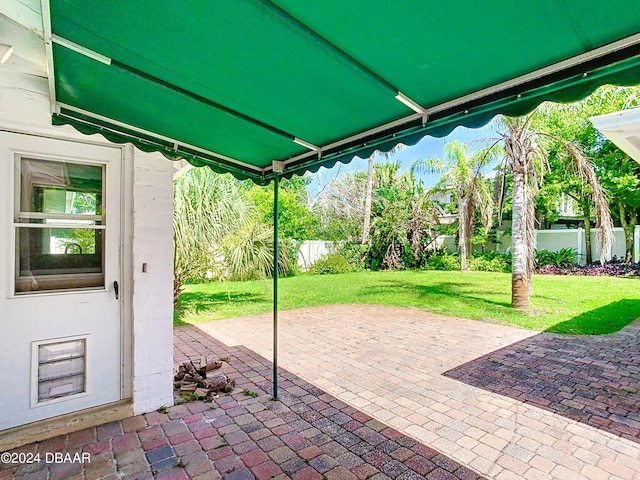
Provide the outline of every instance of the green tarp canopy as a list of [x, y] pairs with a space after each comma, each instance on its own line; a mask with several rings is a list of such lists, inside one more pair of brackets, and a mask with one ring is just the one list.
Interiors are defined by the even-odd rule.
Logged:
[[388, 151], [398, 143], [414, 144], [426, 135], [445, 136], [457, 126], [480, 127], [497, 114], [523, 115], [543, 101], [577, 101], [604, 83], [625, 85], [640, 83], [640, 9], [636, 0], [501, 0], [440, 2], [411, 0], [238, 0], [216, 1], [44, 0], [45, 39], [48, 49], [54, 124], [70, 124], [84, 133], [100, 133], [114, 142], [131, 142], [145, 151], [159, 151], [171, 158], [185, 158], [190, 162], [266, 185], [280, 169], [284, 177], [354, 159], [355, 154], [366, 159], [374, 150]]

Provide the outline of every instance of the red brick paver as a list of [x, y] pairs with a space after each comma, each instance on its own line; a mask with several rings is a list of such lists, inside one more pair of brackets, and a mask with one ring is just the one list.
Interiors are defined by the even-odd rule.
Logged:
[[[638, 418], [637, 383], [640, 376], [638, 322], [616, 334], [599, 337], [569, 337], [523, 331], [507, 327], [438, 316], [416, 310], [371, 306], [336, 306], [281, 312], [280, 342], [281, 388], [278, 402], [271, 399], [271, 323], [267, 314], [175, 328], [175, 363], [206, 354], [228, 359], [223, 368], [238, 383], [233, 395], [221, 395], [211, 403], [194, 402], [84, 430], [17, 449], [14, 453], [90, 453], [91, 463], [0, 464], [0, 480], [23, 479], [115, 480], [120, 479], [345, 479], [480, 479], [480, 474], [493, 479], [640, 480], [640, 443], [635, 429]], [[244, 389], [258, 394], [257, 399], [243, 394]]]
[[534, 336], [491, 353], [446, 372], [446, 376], [550, 411], [572, 420], [584, 423], [640, 444], [640, 324], [632, 325], [613, 335], [589, 336], [573, 336], [546, 333]]

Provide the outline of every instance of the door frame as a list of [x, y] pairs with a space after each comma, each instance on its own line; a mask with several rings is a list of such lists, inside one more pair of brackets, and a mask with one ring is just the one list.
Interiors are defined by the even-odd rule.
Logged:
[[[94, 146], [119, 150], [120, 154], [120, 174], [118, 180], [118, 190], [120, 197], [120, 236], [117, 248], [119, 275], [119, 315], [120, 333], [119, 337], [120, 355], [120, 401], [132, 399], [133, 389], [133, 302], [132, 273], [133, 257], [132, 244], [133, 222], [133, 169], [134, 151], [133, 146], [129, 144], [122, 145], [94, 139], [90, 137], [76, 137], [73, 133], [63, 132], [59, 136], [36, 130], [32, 131], [0, 126], [0, 133], [4, 133], [64, 142]], [[12, 299], [17, 296], [13, 288], [15, 280], [15, 260], [7, 271], [5, 299]], [[9, 259], [15, 258], [15, 229], [12, 224], [7, 253]], [[82, 294], [82, 289], [72, 292], [42, 292], [29, 294], [40, 296]], [[10, 181], [12, 190], [10, 198], [16, 201], [16, 185], [15, 177]], [[65, 161], [64, 156], [52, 155], [52, 159]], [[12, 223], [14, 218], [14, 210], [11, 209], [10, 216]], [[23, 154], [29, 154], [28, 149], [20, 149]], [[14, 163], [13, 167], [14, 173], [16, 168]], [[16, 161], [15, 156], [11, 162]]]

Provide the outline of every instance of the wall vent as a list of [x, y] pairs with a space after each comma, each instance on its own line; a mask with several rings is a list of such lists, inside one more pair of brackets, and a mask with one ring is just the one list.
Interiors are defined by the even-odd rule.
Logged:
[[35, 403], [39, 404], [87, 393], [87, 337], [75, 337], [68, 339], [33, 343], [34, 350], [36, 390], [34, 397]]

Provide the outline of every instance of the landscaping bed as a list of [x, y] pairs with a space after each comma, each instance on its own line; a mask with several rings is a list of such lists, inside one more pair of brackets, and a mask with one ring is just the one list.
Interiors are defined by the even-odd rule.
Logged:
[[536, 274], [545, 275], [564, 275], [587, 276], [601, 276], [624, 277], [629, 277], [640, 276], [640, 263], [632, 263], [627, 265], [620, 261], [611, 261], [602, 265], [598, 263], [582, 266], [577, 265], [563, 266], [547, 265], [539, 267], [535, 271]]

